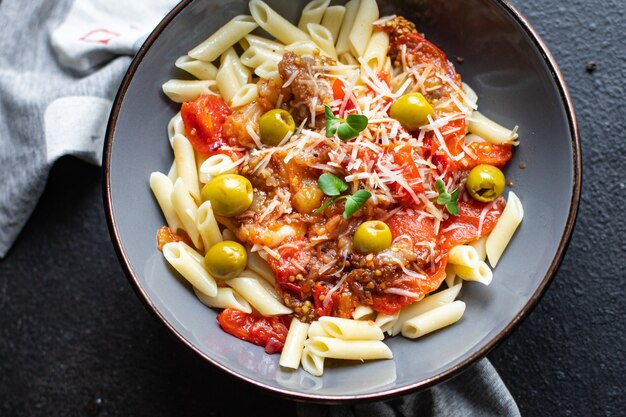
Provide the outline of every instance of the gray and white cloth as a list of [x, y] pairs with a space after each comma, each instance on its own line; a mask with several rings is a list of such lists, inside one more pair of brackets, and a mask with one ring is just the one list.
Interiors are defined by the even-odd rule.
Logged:
[[[176, 4], [177, 0], [57, 0], [0, 0], [0, 117], [0, 258], [5, 256], [32, 212], [45, 186], [48, 171], [56, 159], [64, 155], [73, 155], [94, 164], [100, 164], [106, 125], [114, 96], [133, 55], [158, 21]], [[424, 391], [387, 401], [343, 406], [297, 405], [300, 417], [421, 416], [520, 416], [519, 411], [508, 390], [491, 364], [484, 358], [464, 373], [451, 380]]]

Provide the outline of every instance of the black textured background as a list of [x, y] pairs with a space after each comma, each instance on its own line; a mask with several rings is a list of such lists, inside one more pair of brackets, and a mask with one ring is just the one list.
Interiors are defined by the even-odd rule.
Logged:
[[[119, 267], [109, 238], [103, 213], [100, 170], [71, 158], [62, 158], [53, 168], [45, 191], [33, 215], [8, 257], [0, 262], [0, 416], [278, 416], [294, 414], [292, 404], [249, 387], [207, 365], [170, 336], [141, 305]], [[541, 303], [519, 329], [489, 356], [510, 389], [524, 416], [571, 416], [626, 415], [626, 342], [624, 298], [626, 238], [624, 222], [626, 103], [624, 93], [626, 74], [626, 0], [518, 0], [513, 1], [547, 43], [567, 81], [577, 112], [583, 147], [583, 196], [574, 235], [560, 270]]]

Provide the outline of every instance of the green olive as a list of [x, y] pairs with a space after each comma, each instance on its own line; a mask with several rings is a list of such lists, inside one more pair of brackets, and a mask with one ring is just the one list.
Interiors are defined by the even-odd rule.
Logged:
[[319, 208], [322, 202], [323, 194], [321, 190], [318, 186], [304, 186], [294, 194], [293, 202], [294, 206], [299, 213], [305, 214], [309, 214], [318, 208]]
[[238, 276], [245, 268], [247, 264], [247, 253], [245, 248], [239, 243], [232, 241], [222, 241], [210, 247], [205, 256], [205, 264], [210, 274], [215, 277], [221, 279], [230, 279]]
[[240, 215], [248, 209], [253, 200], [253, 188], [249, 180], [241, 175], [233, 174], [225, 174], [212, 178], [202, 189], [201, 196], [204, 201], [210, 201], [213, 210], [216, 215], [227, 217], [232, 217]]
[[469, 173], [466, 184], [466, 189], [473, 198], [481, 202], [489, 202], [494, 200], [500, 196], [503, 193], [505, 184], [505, 178], [501, 170], [491, 165], [482, 164], [473, 168]]
[[284, 139], [288, 132], [294, 132], [295, 128], [295, 124], [294, 120], [288, 111], [281, 109], [273, 109], [262, 115], [259, 121], [260, 140], [264, 145], [276, 146]]
[[369, 253], [383, 250], [389, 247], [392, 241], [392, 234], [387, 224], [381, 221], [372, 220], [362, 223], [357, 229], [353, 237], [353, 245], [356, 250], [361, 253]]
[[409, 130], [416, 130], [421, 126], [428, 122], [428, 115], [432, 116], [434, 114], [434, 110], [423, 95], [419, 93], [411, 93], [400, 96], [391, 106], [389, 112], [391, 117], [399, 121], [402, 126]]

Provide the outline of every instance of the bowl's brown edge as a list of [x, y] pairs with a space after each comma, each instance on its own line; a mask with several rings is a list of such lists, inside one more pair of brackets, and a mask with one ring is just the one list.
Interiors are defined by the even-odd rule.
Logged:
[[493, 0], [505, 10], [525, 31], [546, 62], [557, 85], [567, 116], [572, 140], [573, 162], [574, 171], [572, 195], [566, 225], [555, 256], [539, 286], [519, 313], [496, 337], [464, 361], [433, 377], [407, 386], [375, 393], [338, 396], [301, 393], [269, 386], [239, 374], [207, 356], [175, 329], [156, 308], [146, 293], [141, 287], [124, 251], [117, 229], [111, 198], [110, 167], [112, 147], [116, 124], [121, 106], [130, 83], [145, 54], [161, 33], [181, 11], [185, 9], [193, 0], [183, 0], [173, 10], [169, 12], [148, 37], [132, 61], [117, 93], [108, 122], [105, 139], [102, 164], [103, 168], [103, 198], [107, 223], [115, 250], [123, 269], [133, 288], [148, 310], [182, 342], [191, 349], [221, 370], [267, 391], [296, 401], [312, 401], [330, 403], [383, 400], [430, 387], [458, 374], [486, 355], [505, 339], [535, 307], [547, 288], [561, 263], [569, 242], [575, 223], [581, 194], [582, 178], [581, 146], [573, 104], [562, 75], [554, 59], [541, 39], [525, 18], [507, 0]]

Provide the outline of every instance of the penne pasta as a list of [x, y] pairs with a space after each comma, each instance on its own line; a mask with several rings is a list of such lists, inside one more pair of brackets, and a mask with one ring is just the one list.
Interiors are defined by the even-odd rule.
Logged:
[[476, 281], [481, 283], [485, 285], [489, 285], [492, 280], [493, 274], [490, 268], [484, 261], [480, 261], [476, 266], [472, 267], [465, 266], [461, 265], [454, 265], [454, 270], [457, 276], [467, 281]]
[[405, 322], [402, 327], [402, 336], [413, 339], [450, 325], [460, 320], [465, 310], [465, 303], [457, 300], [451, 303], [440, 306], [410, 319]]
[[212, 63], [198, 60], [186, 55], [179, 57], [175, 62], [176, 67], [185, 71], [194, 76], [200, 80], [214, 80], [216, 76], [217, 72], [217, 68]]
[[445, 280], [444, 278], [447, 287], [450, 288], [454, 286], [462, 283], [462, 279], [461, 278], [456, 276], [456, 273], [454, 269], [454, 265], [447, 265], [446, 268], [446, 275]]
[[260, 281], [254, 278], [246, 277], [237, 277], [225, 281], [227, 285], [233, 288], [257, 310], [262, 316], [270, 316], [291, 314], [292, 310], [282, 304], [274, 298], [270, 292], [262, 285]]
[[282, 58], [282, 54], [273, 51], [257, 45], [253, 45], [248, 48], [242, 55], [240, 59], [243, 64], [251, 68], [256, 68], [266, 63], [271, 62], [277, 65]]
[[268, 50], [272, 52], [281, 56], [283, 55], [285, 51], [284, 49], [285, 45], [281, 43], [258, 36], [250, 34], [243, 39], [245, 43], [244, 49], [248, 49], [251, 47], [256, 47]]
[[257, 100], [258, 96], [258, 89], [257, 84], [245, 84], [236, 92], [231, 101], [231, 107], [234, 108], [241, 107], [249, 104]]
[[486, 258], [486, 243], [488, 236], [484, 236], [482, 237], [469, 243], [469, 245], [473, 247], [476, 251], [479, 260], [484, 261]]
[[424, 313], [440, 306], [453, 302], [460, 292], [462, 286], [460, 283], [447, 289], [425, 297], [421, 300], [410, 305], [401, 310], [398, 318], [391, 329], [391, 335], [394, 336], [401, 332], [403, 324], [409, 319]]
[[222, 63], [225, 59], [229, 59], [232, 63], [232, 67], [239, 83], [242, 86], [250, 82], [251, 76], [249, 69], [244, 66], [235, 50], [231, 47], [224, 52], [220, 57]]
[[177, 178], [177, 172], [175, 160], [174, 160], [168, 172], [167, 176], [173, 184], [174, 184]]
[[387, 59], [387, 55], [389, 48], [389, 36], [386, 32], [380, 31], [375, 31], [370, 38], [365, 51], [364, 54], [363, 60], [370, 70], [376, 73], [382, 69]]
[[326, 333], [331, 337], [347, 340], [382, 340], [384, 337], [383, 333], [380, 328], [373, 321], [360, 321], [328, 316], [319, 317], [319, 322]]
[[280, 356], [279, 362], [280, 366], [293, 369], [298, 369], [301, 360], [304, 347], [304, 343], [307, 338], [308, 329], [310, 325], [308, 323], [304, 323], [294, 318], [291, 322], [284, 346]]
[[234, 57], [230, 54], [225, 54], [216, 77], [217, 86], [224, 100], [229, 103], [237, 91], [242, 87], [235, 66]]
[[210, 297], [217, 297], [217, 286], [215, 281], [203, 267], [184, 248], [185, 244], [181, 242], [171, 242], [163, 245], [163, 254], [166, 259], [174, 268], [177, 271], [199, 291], [204, 294]]
[[371, 318], [375, 313], [373, 309], [371, 307], [363, 305], [358, 305], [355, 309], [352, 315], [353, 319], [356, 320], [365, 320]]
[[150, 187], [159, 205], [169, 227], [174, 232], [176, 232], [183, 227], [175, 211], [171, 201], [171, 197], [173, 185], [170, 179], [165, 175], [159, 172], [153, 172], [150, 176]]
[[469, 119], [468, 127], [468, 131], [477, 135], [489, 142], [495, 144], [515, 144], [518, 137], [516, 132], [517, 128], [510, 130], [498, 124], [477, 111], [473, 111]]
[[178, 178], [174, 184], [171, 195], [172, 204], [176, 213], [188, 235], [197, 249], [203, 249], [203, 244], [196, 225], [197, 206], [193, 198], [189, 193], [187, 188], [182, 179]]
[[473, 109], [477, 108], [478, 95], [476, 93], [469, 85], [464, 82], [462, 84], [463, 91], [465, 95], [464, 99], [465, 103], [469, 107]]
[[348, 38], [350, 51], [356, 57], [360, 57], [364, 55], [368, 43], [372, 34], [373, 28], [373, 22], [379, 18], [379, 14], [378, 7], [375, 0], [361, 0]]
[[297, 55], [304, 56], [313, 56], [317, 50], [317, 52], [323, 55], [330, 56], [326, 52], [319, 47], [316, 43], [309, 39], [306, 40], [295, 42], [286, 46], [287, 51], [296, 53]]
[[202, 183], [206, 183], [214, 177], [225, 174], [236, 173], [236, 168], [231, 158], [224, 154], [216, 154], [207, 158], [201, 165], [199, 169], [199, 181]]
[[389, 347], [379, 340], [345, 340], [328, 337], [322, 337], [318, 336], [313, 338], [309, 339], [307, 346], [312, 354], [326, 358], [356, 360], [392, 359], [393, 355]]
[[180, 111], [176, 115], [171, 118], [168, 124], [168, 137], [170, 141], [170, 144], [173, 148], [173, 137], [177, 134], [185, 135], [185, 131], [184, 124]]
[[321, 25], [313, 23], [309, 23], [307, 26], [308, 31], [313, 41], [325, 54], [331, 57], [336, 60], [337, 56], [334, 45], [332, 34], [328, 29]]
[[305, 346], [302, 353], [301, 363], [304, 370], [310, 374], [314, 376], [322, 376], [324, 369], [324, 357], [319, 356], [311, 352], [311, 350], [306, 346]]
[[257, 67], [254, 72], [256, 75], [263, 79], [270, 80], [279, 77], [278, 66], [276, 62], [269, 61]]
[[336, 51], [339, 56], [350, 52], [349, 38], [360, 3], [360, 0], [350, 0], [345, 5], [345, 11], [340, 30], [336, 43]]
[[245, 36], [254, 30], [258, 25], [252, 17], [247, 15], [241, 15], [235, 17], [223, 26], [207, 39], [189, 51], [188, 55], [193, 58], [204, 61], [211, 62], [215, 60], [229, 48], [235, 44]]
[[187, 138], [180, 134], [176, 134], [173, 138], [172, 143], [173, 141], [174, 158], [176, 163], [177, 177], [182, 179], [189, 192], [196, 202], [201, 202], [198, 178], [198, 172], [196, 166], [195, 153], [193, 147]]
[[264, 30], [277, 39], [285, 44], [289, 44], [301, 40], [305, 40], [309, 38], [307, 34], [278, 14], [264, 2], [260, 0], [252, 0], [249, 4], [250, 11], [254, 19]]
[[250, 305], [247, 301], [231, 288], [227, 287], [217, 287], [217, 294], [213, 297], [208, 296], [194, 287], [194, 292], [200, 301], [207, 306], [213, 308], [231, 308], [247, 313], [251, 313], [252, 309]]
[[383, 333], [393, 328], [394, 323], [396, 322], [399, 316], [400, 312], [399, 310], [396, 314], [390, 315], [382, 313], [378, 313], [375, 320], [375, 324], [379, 327]]
[[331, 33], [333, 40], [333, 44], [335, 44], [338, 38], [341, 27], [343, 21], [346, 8], [343, 6], [330, 6], [325, 10], [321, 23], [321, 25], [327, 28]]
[[504, 210], [486, 241], [486, 253], [490, 264], [495, 267], [523, 218], [524, 214], [523, 208], [521, 202], [514, 192], [510, 191], [508, 196], [507, 203]]
[[173, 101], [177, 103], [182, 103], [186, 101], [192, 101], [204, 94], [217, 94], [218, 92], [216, 81], [212, 80], [182, 80], [172, 79], [163, 84], [162, 89], [165, 95]]
[[468, 245], [458, 245], [450, 249], [448, 256], [448, 263], [451, 264], [469, 267], [472, 268], [477, 266], [480, 260], [477, 252], [472, 246]]
[[306, 4], [302, 11], [300, 19], [298, 24], [298, 28], [303, 31], [307, 31], [307, 25], [311, 23], [315, 24], [319, 24], [321, 21], [325, 11], [330, 3], [330, 0], [313, 0]]
[[310, 326], [308, 332], [308, 337], [311, 338], [318, 336], [329, 337], [328, 333], [325, 331], [323, 327], [319, 321], [313, 321]]
[[204, 201], [199, 207], [196, 216], [197, 228], [201, 237], [206, 251], [213, 245], [222, 241], [222, 235], [212, 209], [210, 201]]
[[252, 252], [248, 251], [248, 268], [256, 273], [266, 281], [273, 285], [275, 284], [275, 277], [273, 272], [268, 263], [256, 252]]

